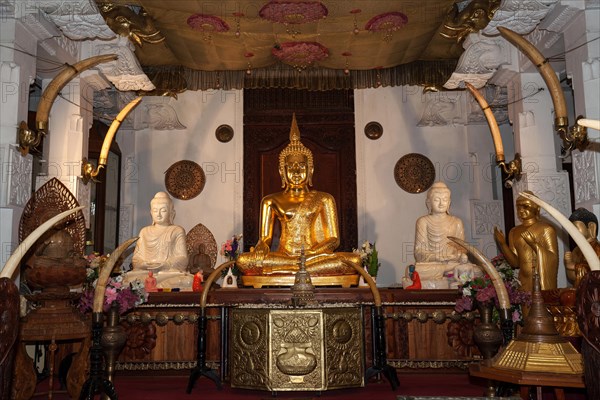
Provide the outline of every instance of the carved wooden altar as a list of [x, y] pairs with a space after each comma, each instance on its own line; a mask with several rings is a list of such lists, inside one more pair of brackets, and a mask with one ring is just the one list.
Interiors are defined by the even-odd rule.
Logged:
[[[427, 369], [446, 370], [450, 369], [467, 371], [469, 364], [481, 358], [472, 340], [472, 328], [477, 323], [474, 313], [457, 314], [454, 310], [455, 300], [460, 296], [457, 290], [426, 290], [380, 289], [386, 320], [387, 362], [396, 368], [414, 370]], [[127, 316], [127, 326], [133, 331], [117, 365], [118, 373], [149, 374], [156, 370], [170, 370], [172, 374], [182, 373], [196, 365], [196, 331], [200, 298], [198, 293], [163, 293], [150, 294], [149, 303], [139, 307]], [[230, 313], [232, 308], [241, 305], [258, 304], [263, 305], [289, 303], [291, 294], [289, 289], [245, 289], [212, 289], [208, 297], [207, 362], [213, 368], [221, 371], [221, 379], [229, 379], [230, 331]], [[363, 319], [366, 366], [372, 365], [372, 294], [367, 288], [317, 288], [315, 296], [319, 304], [361, 307], [363, 314]]]

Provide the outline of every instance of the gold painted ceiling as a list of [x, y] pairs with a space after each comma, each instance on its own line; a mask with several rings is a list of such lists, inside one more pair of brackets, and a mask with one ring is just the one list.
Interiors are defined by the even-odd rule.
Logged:
[[[405, 76], [402, 83], [426, 84], [424, 71], [437, 69], [441, 66], [442, 72], [429, 83], [438, 84], [450, 74], [462, 51], [461, 41], [467, 33], [480, 30], [492, 16], [493, 1], [475, 1], [467, 8], [464, 1], [455, 5], [453, 0], [404, 0], [304, 1], [132, 0], [117, 0], [110, 3], [98, 2], [99, 7], [109, 26], [117, 33], [128, 36], [136, 45], [136, 56], [150, 77], [158, 71], [186, 71], [187, 86], [194, 85], [191, 81], [206, 79], [206, 73], [233, 72], [248, 76], [259, 70], [273, 70], [290, 69], [297, 74], [314, 74], [315, 70], [327, 70], [337, 76], [357, 76], [365, 72], [373, 76], [393, 73], [399, 66], [420, 82], [406, 82]], [[194, 89], [202, 88], [202, 82], [196, 82]]]

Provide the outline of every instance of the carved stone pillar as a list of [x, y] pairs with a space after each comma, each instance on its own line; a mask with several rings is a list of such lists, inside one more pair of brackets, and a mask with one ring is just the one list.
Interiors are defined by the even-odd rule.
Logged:
[[[35, 76], [35, 55], [37, 48], [37, 37], [29, 31], [21, 19], [25, 10], [13, 1], [5, 1], [0, 8], [0, 36], [3, 47], [0, 52], [0, 87], [1, 91], [0, 122], [0, 265], [0, 270], [18, 242], [18, 223], [23, 207], [29, 198], [31, 186], [32, 155], [21, 156], [18, 147], [17, 128], [21, 120], [27, 121], [29, 88]], [[12, 50], [13, 48], [20, 49], [21, 51]]]
[[[582, 115], [591, 119], [600, 119], [600, 45], [597, 40], [593, 41], [600, 34], [600, 9], [577, 9], [570, 7], [565, 7], [560, 15], [567, 15], [570, 22], [564, 30], [565, 49], [575, 49], [565, 55], [566, 59], [567, 76], [571, 78], [574, 95], [575, 111], [574, 116]], [[588, 129], [588, 136], [591, 141], [596, 143], [583, 152], [576, 150], [572, 153], [575, 208], [583, 207], [593, 212], [600, 220], [600, 153], [597, 149], [600, 138], [600, 131]]]

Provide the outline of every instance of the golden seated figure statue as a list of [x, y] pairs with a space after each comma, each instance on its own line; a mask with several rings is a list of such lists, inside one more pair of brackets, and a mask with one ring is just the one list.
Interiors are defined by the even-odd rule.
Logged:
[[[290, 132], [290, 143], [279, 154], [279, 171], [282, 181], [283, 191], [265, 196], [261, 202], [260, 237], [255, 247], [249, 252], [241, 254], [235, 263], [242, 272], [242, 281], [245, 286], [291, 286], [294, 282], [294, 276], [299, 268], [301, 250], [304, 250], [306, 270], [311, 274], [312, 284], [321, 286], [338, 285], [346, 287], [358, 284], [358, 276], [356, 271], [349, 263], [360, 265], [360, 255], [349, 252], [333, 252], [340, 244], [335, 199], [328, 193], [310, 190], [314, 168], [312, 152], [301, 143], [299, 130], [294, 114]], [[281, 231], [278, 248], [272, 251], [270, 247], [273, 240], [273, 228], [276, 220], [280, 221]]]

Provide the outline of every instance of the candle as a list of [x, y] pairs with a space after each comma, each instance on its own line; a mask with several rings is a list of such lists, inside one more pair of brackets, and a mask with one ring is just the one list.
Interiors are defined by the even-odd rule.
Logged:
[[577, 120], [577, 124], [581, 126], [597, 130], [600, 130], [600, 120], [584, 119], [583, 118]]

